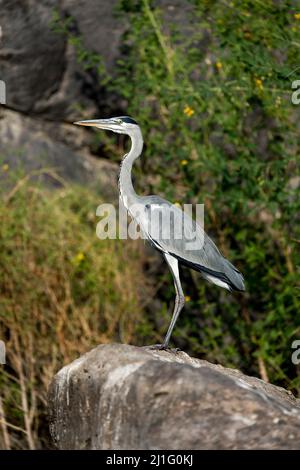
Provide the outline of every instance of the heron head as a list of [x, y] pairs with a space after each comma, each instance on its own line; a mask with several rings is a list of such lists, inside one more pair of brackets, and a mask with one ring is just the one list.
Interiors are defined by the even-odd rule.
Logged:
[[113, 131], [113, 132], [123, 134], [131, 134], [135, 129], [139, 128], [139, 127], [136, 121], [130, 117], [126, 116], [120, 116], [122, 117], [117, 117], [106, 119], [100, 119], [86, 120], [74, 122], [74, 124], [78, 125], [87, 126], [92, 126], [101, 129]]

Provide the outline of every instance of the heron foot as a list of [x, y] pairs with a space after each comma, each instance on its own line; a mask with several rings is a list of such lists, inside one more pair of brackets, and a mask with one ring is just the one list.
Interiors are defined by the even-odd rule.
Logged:
[[175, 353], [181, 350], [179, 349], [181, 348], [171, 348], [164, 344], [156, 344], [145, 347], [151, 350], [162, 350], [170, 352]]
[[154, 350], [165, 350], [169, 349], [168, 346], [167, 346], [163, 344], [156, 344], [148, 346], [149, 349]]

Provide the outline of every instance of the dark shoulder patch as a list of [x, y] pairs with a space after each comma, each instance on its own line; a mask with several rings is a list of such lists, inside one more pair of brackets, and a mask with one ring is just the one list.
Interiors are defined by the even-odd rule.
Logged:
[[122, 119], [124, 122], [133, 124], [138, 125], [138, 124], [135, 120], [128, 116], [121, 116], [120, 119]]

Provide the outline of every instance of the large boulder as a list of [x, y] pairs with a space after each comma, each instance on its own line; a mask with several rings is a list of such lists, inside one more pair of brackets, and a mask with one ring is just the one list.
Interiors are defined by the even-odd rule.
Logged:
[[100, 86], [98, 77], [91, 71], [85, 71], [82, 64], [78, 64], [75, 47], [68, 44], [67, 38], [53, 30], [53, 11], [58, 10], [61, 17], [73, 16], [74, 32], [82, 38], [83, 48], [98, 53], [103, 59], [105, 65], [110, 72], [119, 54], [120, 42], [125, 26], [123, 22], [115, 18], [114, 11], [117, 0], [102, 1], [96, 0], [87, 1], [73, 0], [0, 0], [0, 79], [5, 81], [7, 92], [7, 103], [9, 107], [24, 113], [39, 114], [51, 119], [61, 120], [78, 118], [79, 106], [85, 109], [86, 115], [92, 115], [105, 106], [108, 99], [105, 91]]
[[[49, 119], [60, 120], [72, 120], [78, 118], [79, 110], [84, 110], [85, 116], [102, 115], [122, 109], [126, 113], [126, 103], [99, 83], [99, 78], [94, 70], [86, 70], [83, 63], [78, 63], [75, 47], [69, 44], [66, 35], [56, 32], [53, 27], [53, 14], [56, 10], [62, 18], [72, 17], [72, 33], [81, 38], [83, 49], [98, 54], [109, 74], [114, 77], [116, 61], [122, 56], [123, 36], [129, 25], [125, 16], [116, 15], [117, 0], [0, 0], [0, 80], [5, 80], [7, 92], [7, 105], [11, 108], [27, 114], [38, 114]], [[192, 6], [181, 0], [172, 1], [171, 3], [160, 0], [156, 4], [162, 9], [165, 27], [171, 23], [177, 24], [187, 35], [188, 16], [192, 11]]]
[[7, 90], [7, 104], [14, 109], [28, 113], [40, 110], [41, 104], [47, 100], [56, 93], [64, 77], [65, 67], [66, 40], [51, 30], [50, 24], [51, 18], [51, 12], [55, 5], [55, 0], [36, 2], [30, 0], [0, 0], [1, 17], [0, 21], [1, 31], [0, 46], [0, 78], [5, 81]]
[[[117, 180], [118, 166], [105, 159], [93, 158], [89, 149], [96, 150], [92, 134], [83, 129], [71, 125], [72, 121], [95, 116], [101, 117], [108, 113], [107, 102], [114, 107], [112, 96], [107, 95], [94, 71], [84, 69], [83, 64], [79, 64], [76, 55], [76, 51], [64, 35], [53, 30], [53, 11], [58, 10], [62, 18], [72, 15], [74, 32], [82, 38], [83, 47], [101, 55], [107, 68], [111, 71], [116, 60], [119, 55], [120, 43], [124, 28], [123, 22], [115, 18], [114, 11], [117, 0], [92, 0], [88, 2], [77, 0], [0, 0], [0, 79], [6, 83], [6, 107], [0, 106], [0, 163], [7, 163], [12, 170], [21, 165], [26, 173], [43, 168], [54, 168], [60, 177], [86, 185], [98, 184], [103, 195], [110, 201], [117, 199]], [[56, 184], [54, 177], [46, 177], [43, 181]]]
[[157, 351], [127, 345], [114, 344], [99, 346], [60, 370], [54, 378], [49, 390], [49, 407], [50, 429], [54, 443], [60, 449], [300, 449], [300, 403], [286, 390], [264, 382], [258, 378], [245, 376], [241, 372], [192, 358], [183, 352]]

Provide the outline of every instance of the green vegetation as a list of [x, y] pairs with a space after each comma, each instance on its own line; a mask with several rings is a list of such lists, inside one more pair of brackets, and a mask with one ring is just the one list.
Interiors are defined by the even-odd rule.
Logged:
[[[127, 112], [138, 120], [143, 130], [146, 144], [142, 171], [137, 167], [137, 183], [141, 193], [157, 193], [177, 202], [205, 202], [206, 229], [216, 241], [224, 254], [238, 266], [246, 276], [247, 294], [235, 297], [202, 281], [198, 275], [184, 271], [185, 289], [191, 299], [176, 329], [175, 336], [177, 344], [197, 355], [228, 366], [233, 366], [299, 392], [300, 386], [299, 371], [291, 362], [291, 342], [300, 337], [298, 252], [299, 232], [299, 180], [297, 176], [299, 161], [299, 147], [297, 139], [297, 107], [291, 103], [291, 82], [298, 77], [287, 76], [299, 66], [300, 16], [292, 1], [279, 2], [254, 0], [223, 2], [210, 0], [186, 2], [186, 19], [183, 26], [164, 18], [163, 13], [148, 0], [136, 1], [119, 2], [118, 15], [125, 16], [130, 25], [124, 39], [123, 58], [119, 60], [113, 81], [101, 67], [99, 79], [128, 102]], [[173, 299], [173, 285], [166, 283], [159, 293], [167, 302]], [[56, 16], [55, 27], [69, 36], [71, 42], [79, 49], [65, 24]], [[78, 58], [89, 65], [87, 53]]]

